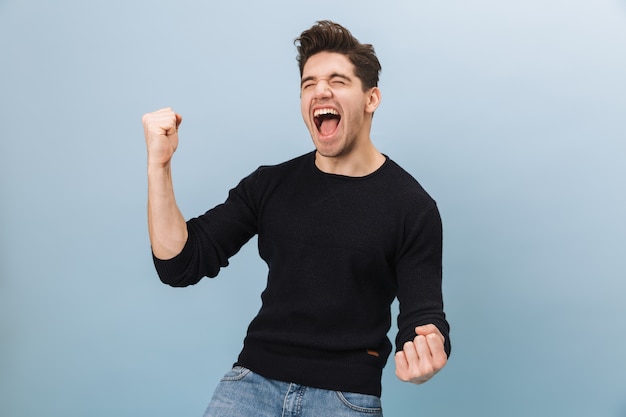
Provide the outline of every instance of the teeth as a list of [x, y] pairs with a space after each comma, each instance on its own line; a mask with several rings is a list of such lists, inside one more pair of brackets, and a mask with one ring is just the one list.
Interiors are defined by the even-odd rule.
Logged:
[[318, 117], [322, 115], [326, 115], [329, 114], [334, 115], [338, 115], [338, 113], [336, 110], [329, 108], [322, 108], [324, 109], [319, 109], [315, 110], [314, 115], [314, 117]]

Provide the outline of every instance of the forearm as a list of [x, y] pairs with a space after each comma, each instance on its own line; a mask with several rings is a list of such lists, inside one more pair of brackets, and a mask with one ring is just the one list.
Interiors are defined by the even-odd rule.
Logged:
[[172, 180], [170, 163], [165, 164], [149, 164], [148, 169], [148, 227], [153, 254], [160, 259], [171, 259], [181, 252], [188, 238], [187, 226], [184, 218], [176, 203]]
[[442, 231], [441, 220], [435, 204], [422, 213], [415, 227], [409, 235], [408, 249], [405, 255], [397, 265], [398, 297], [400, 308], [400, 313], [398, 317], [398, 333], [396, 344], [398, 350], [402, 349], [405, 343], [415, 337], [414, 327], [431, 324], [436, 326], [445, 339], [445, 351], [450, 354], [449, 324], [445, 318], [442, 289]]

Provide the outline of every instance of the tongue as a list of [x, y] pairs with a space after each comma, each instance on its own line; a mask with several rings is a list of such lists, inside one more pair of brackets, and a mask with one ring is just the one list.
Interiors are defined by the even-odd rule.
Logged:
[[329, 135], [335, 131], [338, 125], [339, 121], [338, 119], [334, 118], [327, 118], [322, 122], [320, 127], [319, 129], [321, 134], [325, 136]]

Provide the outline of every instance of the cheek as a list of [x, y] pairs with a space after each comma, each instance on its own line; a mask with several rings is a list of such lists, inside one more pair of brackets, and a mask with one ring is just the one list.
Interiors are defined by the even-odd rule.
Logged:
[[308, 113], [309, 115], [308, 106], [304, 103], [305, 102], [301, 100], [300, 106], [301, 112], [302, 117], [305, 123], [305, 124], [309, 125], [309, 120]]

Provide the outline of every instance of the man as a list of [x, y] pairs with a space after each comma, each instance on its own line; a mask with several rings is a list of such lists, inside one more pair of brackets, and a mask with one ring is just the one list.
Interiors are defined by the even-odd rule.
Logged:
[[226, 201], [201, 216], [186, 222], [175, 202], [170, 169], [171, 159], [178, 145], [178, 128], [183, 118], [168, 108], [144, 115], [143, 121], [148, 152], [148, 221], [155, 266], [162, 281], [175, 287], [195, 284], [204, 276], [213, 277], [250, 238], [258, 234], [259, 253], [269, 267], [267, 286], [262, 295], [262, 307], [250, 325], [235, 366], [219, 383], [205, 416], [334, 416], [383, 415], [380, 402], [382, 370], [392, 349], [386, 335], [391, 323], [390, 305], [397, 296], [400, 308], [395, 358], [396, 374], [401, 380], [421, 385], [439, 371], [446, 363], [450, 350], [449, 327], [444, 315], [441, 288], [441, 222], [435, 202], [409, 174], [375, 148], [370, 137], [372, 118], [381, 100], [378, 78], [381, 67], [371, 45], [361, 44], [344, 27], [329, 21], [320, 21], [296, 39], [301, 80], [301, 111], [316, 150], [279, 165], [260, 167], [231, 190]]

